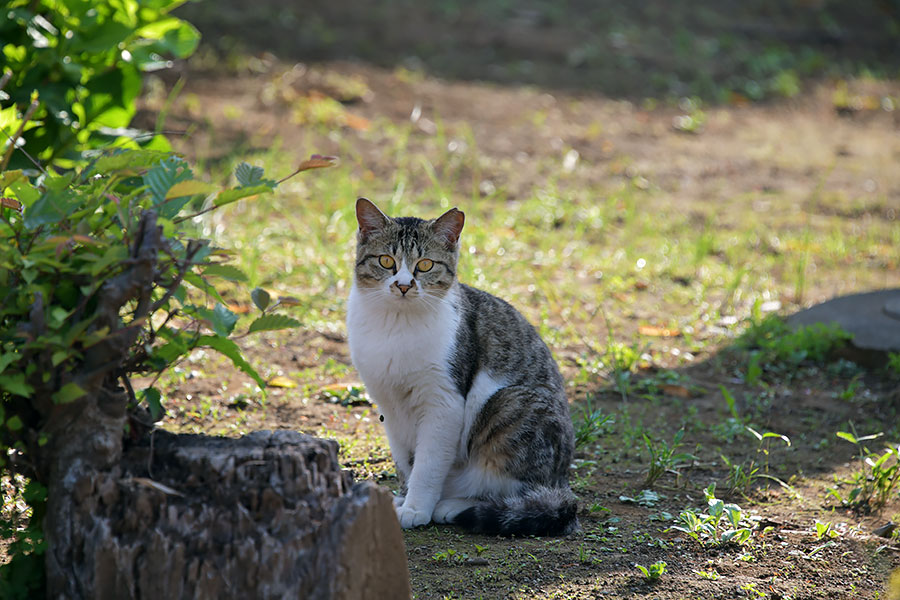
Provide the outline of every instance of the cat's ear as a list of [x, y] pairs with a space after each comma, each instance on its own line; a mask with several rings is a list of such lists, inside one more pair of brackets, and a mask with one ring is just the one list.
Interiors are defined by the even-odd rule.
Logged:
[[447, 247], [452, 249], [457, 245], [465, 220], [464, 213], [456, 208], [452, 208], [434, 221], [431, 226], [436, 235], [443, 237], [446, 241]]
[[390, 221], [389, 217], [382, 213], [377, 206], [366, 198], [360, 197], [356, 203], [356, 213], [359, 226], [359, 231], [363, 239], [373, 232], [383, 229]]

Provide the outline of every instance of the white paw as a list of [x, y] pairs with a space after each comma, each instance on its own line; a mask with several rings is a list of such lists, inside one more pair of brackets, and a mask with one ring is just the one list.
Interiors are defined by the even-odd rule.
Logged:
[[451, 523], [456, 516], [463, 511], [475, 505], [476, 501], [465, 498], [452, 498], [439, 501], [434, 510], [432, 518], [436, 523]]
[[400, 507], [404, 504], [405, 500], [405, 496], [403, 495], [395, 495], [393, 498], [393, 502], [395, 509], [399, 508]]
[[402, 528], [407, 529], [428, 524], [431, 520], [431, 512], [427, 512], [404, 506], [396, 507], [396, 512]]

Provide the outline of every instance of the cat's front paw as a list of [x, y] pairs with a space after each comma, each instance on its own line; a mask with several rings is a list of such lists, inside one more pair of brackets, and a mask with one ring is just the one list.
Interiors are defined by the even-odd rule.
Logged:
[[428, 524], [431, 520], [431, 512], [420, 511], [414, 508], [404, 506], [400, 506], [395, 509], [402, 528], [407, 529]]

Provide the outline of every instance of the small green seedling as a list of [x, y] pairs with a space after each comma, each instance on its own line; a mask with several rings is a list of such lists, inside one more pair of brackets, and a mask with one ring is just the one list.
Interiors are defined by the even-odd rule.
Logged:
[[839, 537], [839, 533], [833, 529], [831, 522], [823, 523], [819, 521], [815, 521], [815, 532], [816, 540], [821, 540], [826, 537], [834, 538]]
[[681, 428], [675, 435], [670, 446], [664, 439], [656, 443], [648, 436], [643, 433], [643, 441], [650, 455], [650, 462], [644, 486], [650, 487], [663, 475], [668, 472], [678, 476], [678, 468], [691, 464], [698, 458], [690, 453], [677, 453], [676, 451], [680, 446], [685, 431]]
[[600, 436], [608, 431], [610, 425], [614, 424], [612, 415], [604, 414], [601, 408], [593, 408], [591, 395], [586, 397], [584, 405], [580, 409], [577, 417], [575, 421], [575, 444], [577, 449], [596, 441]]
[[826, 489], [826, 497], [834, 497], [840, 504], [857, 508], [864, 507], [873, 510], [883, 507], [892, 497], [900, 482], [900, 446], [894, 447], [888, 446], [882, 454], [872, 452], [862, 443], [880, 438], [884, 433], [878, 433], [859, 437], [854, 433], [839, 431], [836, 436], [856, 445], [859, 451], [860, 470], [844, 483], [852, 485], [849, 493], [845, 498], [839, 490], [840, 484]]
[[667, 563], [663, 561], [659, 561], [652, 564], [648, 567], [644, 567], [643, 565], [635, 564], [635, 568], [639, 570], [647, 581], [652, 583], [658, 581], [666, 571]]
[[680, 513], [677, 522], [681, 524], [668, 528], [684, 533], [701, 544], [717, 546], [729, 543], [744, 544], [749, 540], [752, 534], [752, 525], [744, 519], [742, 511], [738, 505], [731, 503], [727, 503], [715, 497], [715, 484], [713, 483], [704, 491], [707, 501], [707, 513], [703, 513], [689, 509]]

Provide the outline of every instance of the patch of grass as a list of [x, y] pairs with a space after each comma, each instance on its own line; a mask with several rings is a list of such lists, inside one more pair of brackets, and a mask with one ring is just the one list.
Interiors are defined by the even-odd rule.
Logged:
[[614, 424], [613, 415], [605, 414], [601, 408], [593, 406], [592, 396], [588, 395], [583, 404], [579, 409], [574, 419], [575, 431], [575, 450], [591, 444], [599, 439], [603, 434], [608, 433], [610, 426]]
[[835, 350], [845, 345], [853, 337], [836, 324], [824, 324], [820, 323], [792, 328], [781, 318], [773, 315], [758, 320], [754, 319], [748, 328], [737, 341], [737, 346], [749, 350], [748, 366], [745, 378], [750, 384], [759, 384], [765, 371], [785, 377], [789, 372], [804, 362], [819, 364], [825, 363]]
[[696, 461], [697, 457], [689, 453], [676, 452], [681, 445], [684, 434], [684, 429], [680, 429], [676, 433], [670, 445], [664, 440], [654, 441], [647, 434], [643, 434], [643, 442], [650, 456], [648, 471], [644, 484], [647, 487], [652, 487], [655, 482], [666, 473], [671, 473], [679, 477], [678, 469]]

